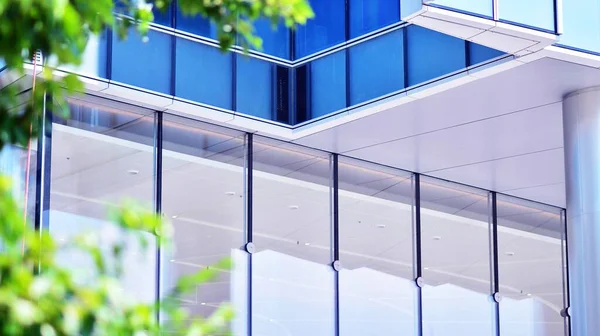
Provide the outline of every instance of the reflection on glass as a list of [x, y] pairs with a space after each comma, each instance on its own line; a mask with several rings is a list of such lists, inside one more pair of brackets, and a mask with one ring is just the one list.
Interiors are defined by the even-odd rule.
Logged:
[[410, 25], [406, 30], [407, 46], [408, 86], [418, 84], [453, 72], [466, 67], [465, 46], [465, 41], [458, 38], [414, 25]]
[[434, 0], [433, 4], [447, 7], [461, 11], [468, 12], [492, 18], [493, 14], [493, 0]]
[[300, 25], [297, 29], [295, 39], [295, 58], [298, 59], [309, 55], [345, 41], [345, 0], [309, 0], [310, 4], [315, 14], [314, 18], [307, 21], [306, 25]]
[[241, 248], [244, 244], [244, 133], [216, 127], [180, 117], [165, 114], [163, 122], [163, 168], [162, 209], [165, 217], [173, 223], [174, 231], [173, 248], [163, 252], [161, 276], [163, 294], [172, 289], [180, 276], [192, 274], [212, 265], [225, 258], [231, 258], [234, 264], [233, 269], [221, 271], [217, 279], [197, 287], [196, 291], [180, 298], [180, 304], [187, 309], [193, 319], [209, 317], [222, 303], [231, 303], [235, 310], [235, 319], [231, 326], [234, 335], [245, 335], [247, 304], [247, 265], [248, 255]]
[[350, 100], [352, 106], [363, 102], [401, 89], [405, 88], [404, 49], [404, 29], [400, 29], [364, 42], [350, 48], [349, 52], [350, 72]]
[[489, 298], [491, 294], [489, 234], [490, 230], [487, 192], [431, 178], [421, 177], [421, 222], [422, 272], [425, 285], [422, 291], [423, 335], [428, 336], [448, 335], [477, 336], [492, 335], [493, 305]]
[[564, 227], [562, 223], [559, 209], [507, 196], [498, 195], [498, 260], [500, 293], [503, 298], [500, 304], [500, 328], [503, 335], [520, 336], [555, 336], [564, 335], [563, 320], [559, 313], [563, 307], [563, 279], [562, 240]]
[[494, 49], [481, 45], [470, 42], [466, 42], [468, 43], [469, 56], [468, 58], [470, 63], [469, 66], [478, 64], [495, 58], [504, 55], [504, 52]]
[[262, 49], [260, 51], [270, 55], [286, 59], [290, 59], [290, 31], [283, 22], [274, 27], [270, 20], [262, 18], [255, 21], [254, 26], [256, 33], [262, 40]]
[[175, 95], [179, 97], [227, 109], [231, 109], [232, 103], [232, 59], [233, 55], [230, 53], [224, 54], [217, 48], [183, 38], [176, 38], [176, 75]]
[[121, 41], [115, 31], [113, 35], [112, 60], [112, 79], [117, 81], [166, 94], [170, 94], [171, 80], [171, 73], [169, 64], [171, 64], [171, 42], [172, 36], [167, 34], [151, 30], [147, 33], [148, 41], [144, 42], [135, 29], [129, 29], [127, 39]]
[[339, 158], [339, 222], [340, 258], [343, 268], [339, 274], [340, 318], [340, 334], [360, 336], [365, 335], [413, 335], [415, 323], [415, 301], [416, 289], [413, 273], [412, 196], [411, 174], [405, 172], [346, 158]]
[[332, 335], [334, 330], [334, 271], [330, 265], [332, 261], [330, 227], [330, 165], [328, 156], [324, 153], [309, 150], [289, 144], [255, 136], [253, 146], [254, 166], [253, 181], [253, 233], [256, 251], [252, 256], [252, 317], [253, 335], [273, 336], [290, 335]]
[[248, 56], [240, 55], [236, 55], [236, 110], [245, 114], [269, 120], [273, 119], [272, 105], [273, 87], [272, 87], [274, 67], [272, 63]]
[[[151, 111], [142, 110], [134, 111], [121, 109], [117, 106], [107, 106], [71, 99], [69, 120], [58, 119], [52, 124], [51, 163], [51, 180], [50, 187], [49, 231], [57, 241], [61, 242], [77, 235], [90, 232], [98, 234], [100, 247], [107, 247], [121, 237], [120, 232], [107, 218], [110, 207], [119, 206], [124, 199], [132, 199], [152, 209], [155, 174], [153, 170], [154, 156], [154, 117]], [[121, 281], [125, 291], [123, 295], [147, 302], [155, 300], [156, 256], [154, 238], [148, 233], [149, 248], [144, 252], [133, 239], [129, 241], [131, 247], [125, 251], [123, 259], [125, 273]], [[64, 251], [58, 255], [58, 262], [74, 270], [81, 281], [93, 281], [93, 265], [90, 259], [79, 253]]]
[[590, 10], [590, 8], [597, 8], [598, 4], [598, 0], [579, 0], [577, 1], [563, 1], [562, 6], [563, 34], [560, 36], [559, 43], [563, 45], [595, 52], [600, 52], [600, 10]]
[[394, 23], [400, 20], [400, 1], [394, 0], [380, 0], [376, 1], [368, 0], [349, 0], [350, 32], [350, 38], [354, 38]]
[[540, 28], [554, 32], [555, 29], [554, 24], [555, 20], [554, 16], [555, 0], [529, 0], [525, 1], [519, 0], [498, 0], [498, 15], [500, 20], [504, 20], [536, 28]]
[[217, 30], [216, 26], [207, 19], [199, 15], [193, 16], [186, 15], [178, 8], [176, 18], [176, 28], [180, 30], [201, 36], [210, 38], [215, 39], [217, 38]]

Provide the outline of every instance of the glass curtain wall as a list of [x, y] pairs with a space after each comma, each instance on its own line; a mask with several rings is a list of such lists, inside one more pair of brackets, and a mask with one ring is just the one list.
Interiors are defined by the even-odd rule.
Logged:
[[[51, 140], [49, 170], [45, 173], [50, 176], [50, 203], [46, 227], [59, 244], [77, 235], [90, 233], [96, 235], [101, 247], [110, 245], [120, 239], [121, 231], [107, 219], [111, 209], [120, 205], [126, 200], [134, 200], [152, 209], [154, 205], [155, 174], [154, 170], [155, 152], [154, 146], [155, 120], [153, 111], [130, 107], [125, 109], [102, 103], [70, 99], [69, 116], [66, 120], [54, 116]], [[123, 258], [124, 274], [121, 280], [126, 296], [150, 303], [155, 299], [156, 252], [154, 238], [148, 233], [150, 247], [144, 251], [132, 236]], [[94, 281], [93, 262], [80, 253], [64, 250], [58, 256], [59, 262], [74, 270], [82, 281]]]
[[421, 262], [424, 285], [422, 292], [423, 335], [429, 336], [448, 335], [470, 335], [474, 336], [493, 335], [494, 306], [490, 300], [492, 292], [490, 273], [491, 268], [490, 243], [490, 234], [491, 230], [488, 192], [448, 182], [421, 176], [420, 185], [420, 214]]
[[335, 275], [332, 266], [333, 259], [330, 212], [331, 182], [331, 166], [329, 154], [266, 138], [255, 136], [252, 146], [253, 166], [252, 196], [253, 200], [252, 237], [257, 250], [252, 256], [252, 335], [274, 336], [285, 335], [334, 335], [335, 326]]
[[340, 335], [415, 335], [416, 306], [415, 301], [417, 293], [413, 273], [413, 199], [412, 174], [406, 172], [348, 158], [342, 156], [339, 161], [339, 222], [340, 258], [342, 269], [339, 274]]
[[166, 219], [172, 222], [174, 231], [172, 249], [161, 251], [161, 290], [166, 293], [173, 289], [179, 277], [195, 273], [216, 263], [225, 258], [230, 258], [234, 266], [228, 270], [222, 270], [215, 280], [197, 287], [195, 292], [180, 298], [180, 305], [188, 310], [192, 319], [207, 317], [224, 303], [231, 303], [235, 310], [235, 319], [230, 327], [234, 335], [246, 335], [247, 297], [248, 255], [242, 248], [245, 242], [244, 191], [245, 163], [245, 133], [221, 128], [184, 118], [164, 113], [162, 127], [162, 211]]
[[499, 291], [502, 297], [500, 304], [500, 329], [503, 335], [520, 336], [555, 336], [564, 335], [564, 320], [560, 313], [566, 305], [564, 294], [563, 273], [565, 269], [565, 260], [563, 252], [565, 226], [559, 209], [540, 205], [533, 202], [507, 196], [499, 195], [497, 200], [498, 214], [498, 257]]
[[[103, 243], [110, 243], [117, 233], [106, 219], [107, 211], [127, 197], [159, 210], [175, 227], [173, 248], [158, 251], [156, 245], [144, 252], [134, 245], [125, 255], [124, 295], [149, 302], [170, 289], [179, 277], [228, 257], [234, 260], [234, 268], [222, 271], [216, 280], [179, 299], [194, 319], [206, 316], [222, 303], [232, 303], [237, 315], [230, 325], [234, 335], [375, 335], [392, 334], [437, 336], [478, 335], [541, 336], [569, 335], [561, 311], [566, 307], [564, 215], [560, 209], [301, 146], [181, 117], [88, 97], [70, 99], [70, 118], [55, 118], [51, 130], [51, 143], [43, 153], [50, 158], [43, 168], [48, 177], [49, 201], [47, 227], [59, 242], [81, 232], [95, 232]], [[59, 262], [81, 270], [89, 269], [89, 263], [77, 254], [62, 253]], [[90, 279], [91, 274], [78, 270], [82, 279]]]

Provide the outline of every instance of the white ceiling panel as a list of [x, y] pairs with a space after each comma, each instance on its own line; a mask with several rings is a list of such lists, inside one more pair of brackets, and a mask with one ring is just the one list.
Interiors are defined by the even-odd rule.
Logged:
[[566, 208], [565, 184], [563, 183], [544, 185], [527, 188], [508, 190], [504, 191], [504, 193], [527, 199], [536, 200], [540, 202], [558, 206], [561, 207]]
[[[459, 180], [465, 183], [530, 199], [535, 199], [541, 202], [564, 207], [564, 197], [548, 197], [545, 193], [551, 190], [545, 189], [536, 190], [539, 186], [554, 185], [564, 182], [563, 148], [553, 149], [499, 159], [429, 172], [426, 174], [454, 181]], [[564, 190], [558, 188], [553, 190], [564, 196]]]
[[[474, 123], [465, 124], [366, 148], [347, 152], [348, 155], [360, 157], [372, 161], [420, 172], [428, 172], [477, 163], [556, 148], [562, 147], [562, 122], [560, 103], [547, 106], [487, 119]], [[546, 127], [538, 127], [539, 120], [544, 120]]]

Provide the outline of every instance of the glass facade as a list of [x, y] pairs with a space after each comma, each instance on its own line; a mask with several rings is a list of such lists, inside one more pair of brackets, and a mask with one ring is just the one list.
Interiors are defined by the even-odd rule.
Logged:
[[[560, 5], [557, 0], [530, 0], [526, 1], [512, 0], [435, 0], [428, 4], [456, 11], [470, 14], [496, 20], [547, 32], [556, 33], [558, 29], [556, 25], [558, 16], [562, 14], [556, 10]], [[496, 8], [496, 13], [493, 12]]]
[[[49, 142], [40, 155], [47, 155], [43, 167], [48, 198], [46, 225], [40, 226], [60, 239], [85, 231], [96, 232], [105, 243], [117, 238], [105, 216], [108, 209], [128, 197], [157, 210], [174, 225], [174, 245], [157, 256], [156, 245], [143, 254], [135, 245], [125, 254], [126, 273], [122, 280], [127, 295], [147, 302], [172, 287], [177, 278], [229, 256], [234, 262], [234, 268], [222, 271], [216, 280], [198, 287], [196, 292], [179, 299], [194, 318], [202, 318], [226, 301], [237, 311], [231, 326], [234, 335], [377, 335], [390, 334], [439, 336], [470, 335], [568, 336], [560, 311], [566, 306], [563, 210], [438, 179], [177, 116], [87, 96], [69, 99], [71, 115], [68, 119], [55, 118], [45, 140]], [[60, 263], [85, 270], [88, 262], [75, 254], [61, 254]]]
[[317, 18], [294, 30], [287, 29], [283, 23], [275, 25], [265, 19], [255, 22], [256, 33], [264, 40], [262, 54], [251, 52], [247, 55], [236, 52], [225, 54], [219, 50], [214, 27], [205, 18], [184, 16], [173, 4], [166, 12], [155, 12], [156, 20], [145, 40], [132, 29], [126, 40], [120, 40], [114, 32], [92, 37], [83, 59], [83, 64], [75, 69], [67, 69], [86, 76], [105, 78], [120, 84], [153, 92], [185, 101], [204, 104], [229, 112], [240, 112], [238, 116], [272, 121], [294, 127], [305, 122], [343, 112], [376, 99], [409, 91], [419, 86], [447, 76], [457, 75], [483, 63], [495, 61], [504, 56], [502, 52], [413, 25], [400, 23], [401, 4], [397, 1], [368, 1], [364, 0], [336, 1], [311, 0]]

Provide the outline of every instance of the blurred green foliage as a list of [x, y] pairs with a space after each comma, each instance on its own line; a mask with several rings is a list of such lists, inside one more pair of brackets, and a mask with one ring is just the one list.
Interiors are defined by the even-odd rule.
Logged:
[[[177, 335], [228, 335], [233, 312], [231, 306], [223, 305], [211, 316], [190, 318], [185, 310], [179, 307], [177, 298], [216, 276], [218, 271], [231, 268], [230, 260], [224, 260], [195, 274], [181, 277], [175, 287], [158, 302], [148, 304], [125, 299], [119, 281], [123, 271], [122, 257], [131, 242], [126, 237], [135, 236], [139, 245], [147, 249], [149, 235], [163, 246], [170, 241], [170, 226], [155, 214], [129, 203], [114, 211], [113, 222], [121, 232], [117, 241], [110, 247], [100, 247], [93, 231], [58, 244], [47, 232], [36, 231], [23, 217], [23, 208], [14, 201], [10, 179], [0, 175], [0, 335], [22, 336], [89, 335], [158, 335], [165, 330]], [[145, 35], [153, 18], [152, 9], [166, 10], [171, 0], [118, 0], [123, 15], [114, 15], [115, 8], [112, 0], [0, 0], [0, 69], [4, 69], [0, 78], [0, 151], [8, 144], [24, 146], [38, 134], [41, 123], [41, 113], [47, 93], [53, 97], [53, 111], [61, 111], [65, 96], [84, 89], [77, 75], [56, 71], [57, 66], [80, 65], [88, 40], [108, 28], [116, 30], [121, 38], [125, 38], [128, 29], [137, 29], [141, 36]], [[221, 49], [226, 53], [237, 39], [244, 48], [261, 48], [261, 39], [254, 34], [253, 21], [259, 18], [267, 18], [275, 25], [281, 21], [290, 27], [304, 23], [314, 15], [306, 0], [179, 0], [178, 4], [184, 14], [205, 16], [216, 25]], [[72, 270], [57, 262], [57, 254], [66, 250], [83, 252], [93, 264], [93, 281], [77, 281]], [[19, 94], [31, 87], [26, 75], [32, 75], [32, 62], [39, 51], [43, 56], [43, 64], [36, 63], [37, 83], [26, 101], [20, 101]], [[159, 325], [156, 318], [160, 312], [164, 322]]]

